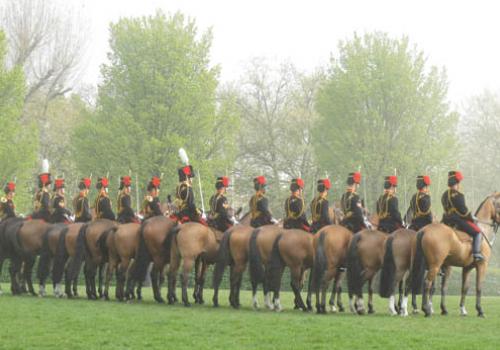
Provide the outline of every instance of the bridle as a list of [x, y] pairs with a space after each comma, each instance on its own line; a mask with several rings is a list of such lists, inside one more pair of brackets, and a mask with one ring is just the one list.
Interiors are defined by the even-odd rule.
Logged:
[[[489, 245], [491, 249], [496, 240], [496, 236], [499, 228], [500, 226], [500, 205], [498, 204], [497, 203], [495, 199], [495, 195], [491, 195], [489, 199], [493, 202], [494, 210], [495, 208], [495, 214], [493, 219], [492, 217], [492, 222], [488, 222], [483, 220], [477, 219], [475, 220], [479, 223], [491, 227], [493, 232], [493, 238], [490, 240], [481, 230], [481, 233], [488, 245]], [[486, 201], [482, 203], [484, 204]]]

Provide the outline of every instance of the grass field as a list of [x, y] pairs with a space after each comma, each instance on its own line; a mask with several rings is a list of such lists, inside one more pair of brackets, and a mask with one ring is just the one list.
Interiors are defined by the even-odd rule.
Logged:
[[[466, 317], [459, 317], [457, 297], [448, 297], [449, 316], [437, 315], [427, 320], [421, 314], [405, 318], [389, 316], [386, 311], [386, 301], [376, 297], [376, 315], [356, 316], [349, 313], [321, 315], [292, 310], [292, 293], [284, 293], [281, 298], [285, 310], [280, 313], [264, 310], [255, 311], [250, 308], [250, 292], [243, 292], [242, 299], [243, 309], [233, 310], [227, 306], [227, 294], [222, 290], [221, 300], [222, 306], [216, 309], [210, 304], [186, 308], [180, 305], [170, 306], [153, 303], [149, 290], [144, 290], [145, 301], [130, 303], [79, 300], [56, 299], [52, 297], [41, 298], [28, 296], [14, 297], [7, 293], [0, 297], [0, 349], [44, 349], [48, 348], [71, 349], [247, 349], [428, 349], [500, 349], [500, 297], [485, 297], [483, 303], [487, 318], [482, 320], [475, 316], [474, 297], [470, 296], [467, 304], [470, 315]], [[207, 301], [211, 299], [211, 290], [206, 290], [205, 297]], [[4, 291], [9, 289], [4, 285]]]

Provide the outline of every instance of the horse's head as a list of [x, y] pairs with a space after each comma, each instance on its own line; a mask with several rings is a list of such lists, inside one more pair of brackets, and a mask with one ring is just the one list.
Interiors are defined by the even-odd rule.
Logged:
[[496, 192], [492, 194], [491, 199], [492, 207], [492, 212], [491, 219], [498, 225], [500, 225], [500, 192]]

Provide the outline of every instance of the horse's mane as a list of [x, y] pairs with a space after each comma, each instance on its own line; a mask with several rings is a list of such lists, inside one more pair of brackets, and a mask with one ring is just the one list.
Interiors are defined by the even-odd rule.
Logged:
[[483, 206], [489, 199], [494, 198], [500, 197], [500, 193], [498, 192], [494, 192], [486, 197], [480, 204], [475, 212], [474, 216], [477, 216], [479, 212], [482, 208]]

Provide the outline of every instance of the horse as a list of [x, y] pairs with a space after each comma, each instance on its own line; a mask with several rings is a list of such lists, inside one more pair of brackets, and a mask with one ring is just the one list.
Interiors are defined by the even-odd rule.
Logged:
[[[121, 301], [135, 298], [134, 294], [130, 295], [125, 293], [125, 284], [129, 276], [129, 271], [132, 265], [131, 262], [135, 257], [139, 245], [140, 229], [141, 225], [138, 223], [125, 223], [111, 229], [106, 239], [106, 244], [108, 252], [108, 266], [106, 272], [104, 296], [108, 300], [109, 285], [114, 271], [116, 270], [116, 287], [115, 294], [117, 299]], [[138, 298], [141, 299], [141, 293], [138, 289]]]
[[[117, 226], [117, 222], [106, 219], [99, 219], [88, 223], [79, 232], [76, 243], [76, 250], [75, 255], [81, 258], [82, 256], [85, 258], [84, 271], [86, 286], [86, 291], [88, 299], [95, 299], [103, 297], [103, 272], [104, 266], [107, 261], [107, 254], [106, 239], [111, 229]], [[98, 269], [98, 289], [96, 290], [95, 278]], [[75, 259], [77, 263], [79, 259]]]
[[[9, 272], [10, 272], [11, 286], [12, 292], [20, 293], [20, 287], [17, 282], [18, 276], [13, 274], [13, 267], [15, 263], [20, 264], [23, 262], [16, 262], [20, 259], [17, 256], [12, 238], [17, 240], [16, 233], [21, 225], [23, 224], [23, 218], [8, 218], [0, 222], [0, 273], [1, 273], [4, 261], [7, 259], [16, 260], [11, 262]], [[0, 288], [0, 294], [2, 294], [1, 286]]]
[[[485, 198], [478, 208], [475, 215], [478, 219], [478, 224], [482, 230], [484, 239], [481, 246], [481, 250], [484, 260], [475, 262], [472, 256], [472, 239], [467, 234], [440, 223], [434, 223], [426, 226], [418, 232], [415, 244], [415, 256], [412, 266], [412, 287], [416, 292], [420, 292], [423, 285], [422, 308], [426, 317], [430, 317], [432, 313], [429, 301], [429, 294], [432, 284], [442, 265], [444, 272], [441, 288], [441, 315], [447, 315], [448, 313], [445, 302], [448, 281], [452, 266], [462, 267], [462, 283], [460, 305], [460, 312], [462, 316], [466, 316], [465, 299], [469, 287], [468, 278], [471, 270], [476, 269], [476, 309], [478, 317], [484, 317], [484, 312], [481, 305], [482, 286], [491, 254], [492, 241], [500, 221], [500, 193], [496, 192]], [[427, 275], [425, 272], [427, 267]]]
[[[170, 263], [170, 248], [172, 241], [172, 237], [171, 233], [172, 229], [178, 225], [176, 221], [164, 216], [155, 216], [146, 220], [141, 224], [139, 234], [139, 243], [134, 260], [135, 260], [131, 273], [132, 278], [128, 278], [126, 295], [132, 295], [135, 284], [140, 288], [146, 277], [150, 263], [153, 262], [153, 267], [151, 273], [151, 278], [154, 300], [160, 303], [165, 302], [161, 295], [161, 288], [164, 278], [164, 270], [166, 265]], [[169, 300], [169, 302], [174, 302], [177, 300]]]
[[182, 259], [182, 301], [185, 306], [190, 306], [187, 293], [189, 275], [193, 267], [195, 267], [195, 286], [193, 296], [195, 303], [204, 304], [203, 295], [204, 278], [208, 265], [216, 263], [218, 255], [219, 246], [223, 236], [223, 232], [196, 222], [187, 222], [174, 229], [172, 233], [174, 237], [171, 247], [170, 264], [168, 274], [168, 299], [170, 304], [175, 301], [176, 275]]
[[282, 307], [280, 301], [279, 295], [281, 286], [281, 279], [285, 267], [289, 267], [291, 276], [291, 287], [294, 293], [296, 307], [300, 308], [304, 311], [308, 311], [309, 308], [305, 305], [300, 292], [301, 292], [305, 271], [313, 267], [314, 260], [313, 235], [303, 230], [297, 229], [282, 229], [274, 241], [269, 261], [267, 278], [270, 290], [273, 292], [273, 303], [275, 311], [281, 311]]
[[[416, 238], [416, 231], [407, 229], [402, 229], [394, 231], [387, 239], [385, 246], [385, 252], [381, 269], [380, 278], [380, 288], [379, 293], [382, 298], [389, 298], [389, 311], [392, 315], [397, 315], [399, 310], [400, 316], [408, 316], [408, 295], [411, 288], [410, 279], [410, 272], [412, 257], [414, 254], [413, 248]], [[413, 313], [418, 313], [417, 307], [416, 295], [412, 290], [412, 303]], [[399, 300], [396, 308], [395, 304], [395, 287], [399, 285]]]
[[314, 237], [314, 242], [315, 258], [313, 272], [313, 289], [316, 294], [316, 305], [317, 313], [326, 313], [326, 292], [329, 284], [333, 278], [334, 280], [332, 295], [329, 303], [333, 313], [337, 311], [335, 304], [335, 295], [337, 295], [337, 303], [338, 311], [342, 312], [344, 309], [341, 299], [341, 283], [344, 272], [342, 268], [346, 265], [346, 260], [349, 244], [353, 235], [351, 231], [344, 227], [339, 225], [328, 225], [320, 230]]
[[[69, 298], [78, 296], [77, 287], [78, 281], [78, 277], [85, 255], [85, 243], [83, 238], [84, 237], [87, 223], [71, 223], [59, 234], [53, 265], [52, 274], [52, 279], [54, 286], [54, 293], [56, 297], [61, 297], [65, 294]], [[65, 289], [64, 294], [61, 288], [61, 284], [64, 274]], [[77, 248], [77, 243], [81, 246]], [[81, 239], [77, 238], [81, 235]]]
[[[67, 225], [63, 223], [59, 223], [51, 226], [43, 237], [43, 242], [40, 254], [37, 271], [37, 276], [39, 280], [39, 295], [42, 297], [46, 295], [45, 286], [45, 282], [50, 273], [54, 258], [56, 256], [58, 243], [61, 233], [67, 229]], [[55, 291], [55, 284], [54, 289]]]
[[275, 225], [265, 225], [253, 230], [250, 237], [248, 254], [250, 278], [252, 287], [252, 293], [253, 307], [258, 310], [257, 290], [259, 282], [263, 284], [264, 302], [267, 307], [271, 310], [274, 309], [274, 305], [271, 300], [269, 287], [267, 278], [268, 272], [268, 267], [274, 242], [282, 230], [282, 227]]

